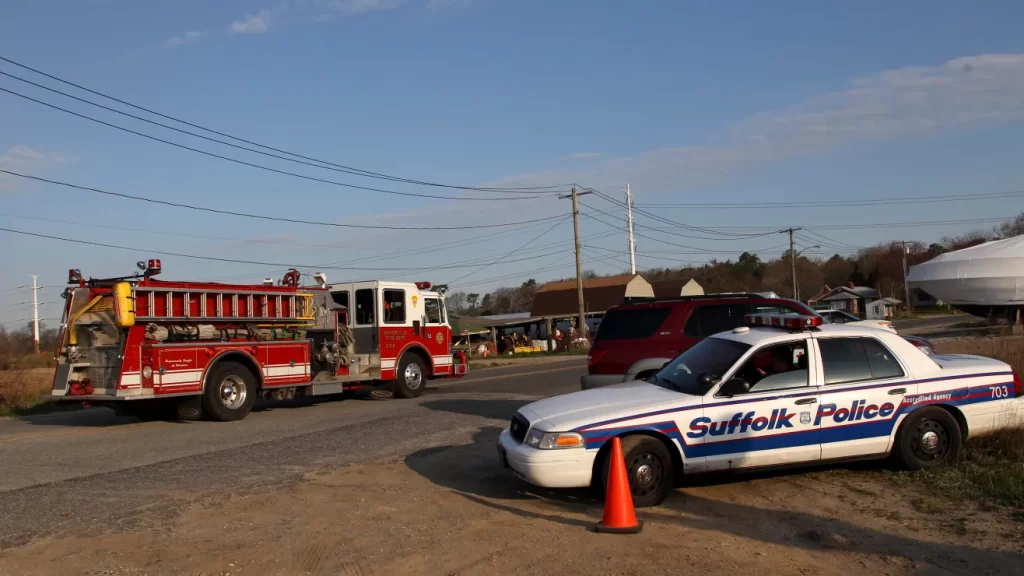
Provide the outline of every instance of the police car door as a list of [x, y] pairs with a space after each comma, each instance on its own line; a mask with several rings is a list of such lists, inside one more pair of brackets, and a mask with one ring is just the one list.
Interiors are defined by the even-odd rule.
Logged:
[[916, 393], [917, 387], [907, 383], [906, 371], [894, 354], [878, 339], [867, 337], [828, 337], [824, 334], [816, 338], [822, 370], [823, 383], [821, 399], [815, 415], [815, 424], [820, 427], [822, 442], [822, 459], [881, 454], [886, 453], [899, 408], [905, 395]]
[[[819, 431], [812, 420], [819, 397], [815, 351], [808, 336], [793, 337], [793, 339], [761, 346], [748, 354], [741, 364], [718, 388], [714, 394], [706, 397], [703, 412], [703, 443], [698, 451], [706, 457], [708, 471], [820, 460], [821, 454]], [[750, 389], [744, 392], [747, 383]]]

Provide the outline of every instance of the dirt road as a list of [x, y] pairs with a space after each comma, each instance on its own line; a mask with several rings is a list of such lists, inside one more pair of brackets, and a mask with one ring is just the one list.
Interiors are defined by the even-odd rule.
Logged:
[[[91, 433], [89, 427], [65, 426], [73, 432], [51, 437], [13, 437], [0, 425], [4, 485], [20, 486], [0, 493], [0, 574], [109, 575], [248, 574], [714, 574], [757, 571], [774, 574], [1016, 574], [1024, 557], [1024, 525], [1013, 511], [955, 503], [893, 483], [879, 466], [793, 472], [768, 476], [703, 478], [676, 492], [662, 507], [639, 511], [647, 524], [642, 534], [630, 536], [597, 535], [587, 530], [601, 515], [601, 506], [588, 491], [545, 491], [532, 488], [507, 474], [496, 463], [494, 439], [518, 406], [537, 396], [575, 389], [581, 369], [524, 367], [489, 370], [453, 386], [439, 388], [415, 401], [339, 402], [264, 410], [237, 424], [122, 424]], [[88, 455], [111, 454], [138, 435], [166, 458], [147, 463], [134, 452], [111, 470], [77, 464], [79, 470], [44, 471], [59, 464], [43, 458], [17, 469], [38, 481], [10, 481], [7, 464], [57, 441]]]

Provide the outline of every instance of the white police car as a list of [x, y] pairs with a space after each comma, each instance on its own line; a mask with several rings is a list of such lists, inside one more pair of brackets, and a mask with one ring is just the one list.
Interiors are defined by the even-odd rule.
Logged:
[[1024, 413], [1021, 381], [1008, 364], [988, 358], [958, 355], [926, 355], [904, 339], [888, 331], [860, 326], [823, 325], [818, 316], [752, 315], [746, 318], [748, 325], [704, 339], [666, 365], [656, 377], [553, 397], [522, 407], [499, 437], [498, 453], [502, 464], [530, 483], [550, 488], [602, 486], [607, 479], [609, 439], [620, 436], [635, 505], [659, 505], [683, 474], [889, 456], [910, 469], [932, 468], [953, 461], [964, 438], [1020, 423]]

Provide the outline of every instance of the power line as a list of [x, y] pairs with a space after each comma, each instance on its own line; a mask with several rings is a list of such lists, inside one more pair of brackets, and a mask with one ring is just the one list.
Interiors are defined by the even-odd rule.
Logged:
[[[938, 226], [952, 224], [983, 223], [989, 223], [1010, 221], [1017, 218], [1013, 217], [1001, 217], [970, 219], [963, 219], [928, 221], [916, 221], [881, 223], [845, 224], [840, 223], [832, 224], [816, 224], [809, 226], [800, 226], [804, 231], [819, 230], [863, 229], [900, 227], [921, 227]], [[722, 226], [721, 229], [744, 230], [766, 230], [775, 228], [762, 226]], [[647, 227], [651, 229], [660, 230], [672, 229], [672, 227]]]
[[1, 173], [41, 182], [109, 196], [211, 213], [263, 220], [284, 222], [298, 224], [343, 228], [397, 230], [454, 230], [490, 228], [512, 226], [553, 220], [562, 216], [557, 215], [549, 217], [523, 221], [481, 225], [464, 225], [448, 227], [412, 227], [347, 224], [270, 216], [227, 210], [219, 209], [155, 199], [146, 197], [109, 191], [97, 188], [79, 185], [20, 173], [0, 168]]
[[[813, 230], [808, 229], [806, 232], [831, 244], [836, 245], [840, 247], [845, 247], [857, 249], [862, 249], [867, 248], [863, 246], [859, 246], [837, 241], [830, 238], [822, 234], [818, 233]], [[809, 241], [813, 243], [818, 243], [812, 239], [808, 239], [804, 241]]]
[[[641, 224], [634, 224], [634, 226], [670, 235], [693, 239], [715, 241], [731, 241], [744, 240], [761, 237], [769, 234], [761, 234], [737, 235], [733, 237], [727, 237], [711, 238], [700, 236], [695, 236], [673, 232], [669, 232], [664, 229], [648, 226]], [[590, 206], [581, 202], [582, 205], [589, 209], [613, 218], [617, 218], [617, 216]], [[628, 227], [622, 229], [628, 231]]]
[[1, 87], [1, 91], [68, 114], [147, 139], [207, 156], [273, 173], [290, 176], [301, 179], [357, 190], [403, 196], [446, 200], [491, 201], [527, 200], [543, 197], [538, 194], [527, 196], [487, 198], [464, 196], [455, 197], [406, 192], [363, 186], [300, 174], [230, 157], [189, 146], [140, 132], [83, 114]]
[[887, 228], [892, 227], [904, 228], [905, 227], [922, 227], [946, 225], [951, 224], [982, 223], [1003, 222], [1013, 220], [1017, 217], [1002, 217], [998, 218], [963, 219], [949, 220], [927, 221], [894, 222], [890, 223], [854, 224], [840, 224], [828, 226], [813, 226], [805, 229], [809, 230], [814, 229], [820, 230], [837, 229]]
[[[0, 227], [0, 231], [15, 234], [99, 247], [149, 253], [158, 255], [228, 263], [248, 264], [282, 268], [305, 268], [309, 269], [320, 268], [338, 270], [369, 271], [409, 271], [432, 270], [464, 268], [477, 265], [475, 264], [467, 264], [420, 267], [391, 268], [369, 267], [343, 267], [321, 266], [302, 264], [274, 263], [269, 262], [194, 255], [190, 254], [123, 246], [36, 233]], [[509, 263], [537, 259], [535, 257], [516, 260], [510, 260]]]
[[454, 284], [463, 280], [475, 274], [480, 271], [496, 264], [518, 251], [522, 250], [554, 229], [569, 219], [571, 215], [564, 217], [553, 225], [515, 250], [506, 254], [491, 262], [482, 266], [471, 272], [459, 278], [450, 284]]
[[[661, 242], [679, 247], [695, 250], [702, 250], [702, 249], [695, 247], [683, 245], [661, 240], [634, 232], [634, 235], [639, 237]], [[626, 228], [607, 222], [588, 213], [582, 213], [583, 216], [618, 230], [626, 231]], [[602, 212], [597, 210], [586, 204], [580, 203], [585, 207], [596, 212]]]
[[[313, 267], [313, 269], [331, 266], [354, 264], [396, 256], [409, 256], [427, 252], [431, 252], [446, 248], [463, 246], [469, 242], [481, 239], [489, 240], [494, 239], [499, 239], [503, 236], [516, 232], [520, 232], [539, 227], [537, 223], [522, 228], [506, 230], [492, 235], [482, 235], [424, 247], [420, 249], [411, 251], [406, 250], [374, 255], [351, 260], [336, 261]], [[219, 281], [258, 276], [287, 271], [287, 268], [280, 268], [261, 273], [250, 273], [214, 278], [213, 281]], [[594, 240], [618, 234], [614, 231], [588, 236], [581, 238], [587, 240]], [[519, 252], [525, 254], [538, 249], [531, 249]], [[540, 251], [547, 247], [541, 247]], [[547, 256], [539, 256], [542, 258]]]
[[[535, 274], [559, 269], [574, 265], [574, 262], [563, 258], [560, 264], [548, 265], [541, 268], [527, 271], [479, 280], [475, 280], [471, 282], [458, 284], [457, 287], [461, 289], [472, 286], [476, 286], [487, 283], [506, 280], [514, 278], [520, 278], [529, 276]], [[450, 282], [449, 287], [454, 287]]]
[[[673, 258], [663, 257], [659, 254], [665, 254], [680, 255], [684, 254], [701, 255], [730, 255], [734, 254], [739, 255], [745, 252], [755, 254], [770, 253], [784, 247], [784, 245], [779, 245], [758, 250], [722, 250], [700, 251], [643, 251], [642, 256], [649, 258], [656, 258], [669, 260]], [[628, 255], [628, 252], [619, 251], [592, 245], [585, 245], [586, 247], [599, 249], [619, 254]]]
[[[235, 136], [177, 118], [86, 87], [2, 56], [0, 60], [64, 84], [123, 105], [172, 121], [213, 134], [297, 158], [333, 167], [354, 175], [425, 186], [474, 191], [493, 192], [508, 192], [542, 190], [549, 190], [557, 188], [567, 188], [569, 184], [529, 187], [476, 187], [445, 184], [406, 178], [356, 168], [310, 157], [269, 146]], [[17, 77], [6, 73], [0, 73], [33, 85], [97, 106], [106, 107]], [[111, 110], [120, 114], [129, 114], [116, 110]], [[137, 118], [147, 122], [153, 121]]]
[[[702, 232], [706, 234], [714, 234], [724, 236], [752, 236], [749, 234], [745, 235], [741, 234], [729, 233], [718, 230], [693, 226], [665, 218], [640, 209], [634, 203], [633, 210], [638, 213], [658, 221], [689, 230], [697, 232]], [[607, 201], [622, 208], [626, 207], [623, 202], [602, 192], [592, 188], [583, 188], [591, 191]], [[768, 235], [768, 232], [763, 235]]]
[[[704, 254], [713, 254], [717, 251], [679, 244], [662, 239], [638, 233], [634, 233], [635, 236], [643, 238], [668, 245], [695, 251], [691, 253]], [[620, 230], [625, 230], [625, 228], [620, 227], [586, 213], [581, 213], [586, 217], [613, 228]], [[735, 250], [735, 252], [757, 252], [758, 250]], [[762, 234], [758, 236], [766, 236], [770, 234]]]
[[[563, 259], [562, 263], [548, 266], [542, 268], [508, 275], [480, 280], [458, 285], [459, 289], [463, 289], [470, 286], [475, 286], [483, 284], [515, 278], [521, 278], [540, 273], [552, 271], [572, 266], [574, 266], [574, 260], [567, 261]], [[592, 262], [605, 262], [610, 258], [606, 257], [593, 260]]]
[[267, 244], [285, 244], [304, 247], [329, 248], [339, 248], [339, 244], [318, 244], [287, 241], [279, 241], [233, 237], [226, 237], [196, 234], [171, 232], [160, 230], [114, 226], [68, 220], [37, 217], [25, 215], [5, 213], [0, 212], [0, 217], [5, 217], [26, 220], [73, 225], [94, 228], [161, 235], [196, 239], [215, 240], [231, 242], [241, 242]]
[[[378, 178], [378, 176], [368, 176], [350, 168], [324, 165], [323, 161], [312, 162], [281, 155], [207, 136], [155, 121], [94, 102], [20, 77], [0, 70], [0, 75], [8, 77], [50, 92], [130, 118], [156, 126], [211, 142], [285, 161], [307, 166], [354, 175]], [[509, 189], [495, 189], [464, 187], [457, 187], [457, 189], [479, 191], [493, 193], [531, 193], [558, 194], [560, 190], [540, 192], [536, 189], [527, 190]], [[415, 183], [409, 180], [392, 178], [381, 178], [386, 180], [410, 183]], [[430, 184], [416, 183], [421, 186]]]
[[800, 208], [851, 207], [869, 205], [887, 205], [908, 204], [924, 202], [951, 202], [965, 200], [981, 200], [1006, 198], [1024, 196], [1024, 191], [1010, 191], [997, 193], [969, 194], [891, 198], [883, 198], [859, 200], [813, 201], [738, 203], [661, 203], [641, 204], [640, 206], [651, 208], [725, 209], [755, 209]]
[[[639, 257], [683, 263], [690, 265], [695, 264], [693, 261], [685, 260], [663, 256], [653, 256], [639, 252], [637, 255]], [[591, 245], [584, 245], [585, 248], [601, 250], [607, 252], [615, 254], [620, 254], [628, 256], [629, 252], [620, 251]]]
[[[603, 261], [613, 261], [617, 263], [622, 264], [628, 267], [631, 265], [628, 261], [622, 259], [616, 256], [606, 256]], [[636, 265], [637, 268], [644, 270], [649, 270], [649, 268], [640, 265]], [[584, 254], [588, 254], [585, 251]]]
[[[288, 240], [272, 240], [231, 237], [224, 237], [207, 235], [170, 232], [150, 229], [113, 226], [68, 220], [46, 218], [0, 212], [0, 217], [6, 217], [36, 221], [65, 224], [94, 228], [172, 236], [196, 239], [221, 240], [219, 241], [286, 245], [302, 247], [327, 248], [337, 249], [344, 246], [336, 243], [330, 244], [305, 243]], [[413, 255], [442, 249], [446, 246], [455, 247], [466, 242], [482, 238], [498, 238], [505, 235], [541, 226], [547, 221], [542, 221], [515, 228], [511, 228], [497, 233], [456, 240], [415, 250], [405, 250], [393, 253], [390, 255]], [[345, 263], [356, 263], [383, 258], [388, 255], [376, 255], [353, 260], [334, 262], [324, 265], [335, 265]]]

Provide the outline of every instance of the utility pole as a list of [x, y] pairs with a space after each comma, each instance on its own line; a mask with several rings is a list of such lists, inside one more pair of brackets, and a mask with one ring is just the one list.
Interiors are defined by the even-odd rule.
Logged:
[[794, 301], [799, 299], [796, 269], [796, 254], [794, 246], [794, 232], [802, 229], [800, 228], [789, 228], [787, 229], [779, 230], [778, 233], [789, 233], [789, 248], [791, 263], [792, 285], [792, 293]]
[[32, 288], [33, 296], [33, 326], [34, 348], [35, 353], [39, 353], [39, 325], [38, 302], [37, 291], [38, 293], [37, 278], [38, 276], [32, 274], [33, 284]]
[[635, 248], [635, 242], [633, 232], [632, 202], [631, 189], [628, 183], [625, 190], [626, 207], [627, 219], [626, 218], [628, 235], [627, 240], [627, 248], [629, 253], [630, 269], [631, 275], [636, 275]]
[[574, 240], [576, 264], [578, 303], [578, 317], [579, 337], [586, 338], [587, 329], [584, 296], [582, 271], [581, 248], [579, 228], [579, 223], [578, 196], [593, 193], [589, 191], [578, 193], [576, 187], [572, 187], [570, 195], [563, 195], [559, 196], [560, 199], [571, 198], [572, 202], [572, 212], [574, 228]]
[[912, 311], [912, 308], [907, 280], [908, 271], [907, 258], [908, 249], [906, 241], [902, 241], [903, 272], [904, 290], [906, 309], [908, 313]]

